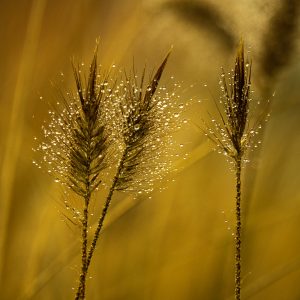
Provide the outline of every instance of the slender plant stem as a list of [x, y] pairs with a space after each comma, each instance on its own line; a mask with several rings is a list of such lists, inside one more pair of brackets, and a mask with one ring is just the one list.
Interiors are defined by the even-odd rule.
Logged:
[[83, 225], [82, 230], [82, 270], [80, 276], [80, 281], [76, 295], [74, 300], [84, 300], [85, 298], [86, 276], [87, 278], [88, 269], [94, 252], [96, 247], [97, 242], [101, 232], [105, 218], [111, 202], [112, 197], [122, 169], [123, 168], [124, 160], [127, 154], [127, 149], [125, 149], [121, 159], [116, 173], [111, 186], [103, 207], [101, 215], [99, 219], [97, 227], [95, 231], [93, 239], [88, 254], [87, 251], [87, 238], [88, 216], [88, 206], [90, 197], [90, 193], [86, 199], [85, 204], [83, 220], [82, 225]]
[[[91, 184], [90, 179], [91, 157], [91, 149], [89, 148], [87, 152], [87, 158], [89, 165], [85, 180], [86, 193], [84, 197], [84, 205], [82, 223], [82, 254], [81, 273], [79, 279], [79, 285], [75, 296], [75, 300], [84, 300], [86, 291], [86, 279], [88, 270], [87, 263], [87, 258], [88, 238], [88, 234], [89, 212], [89, 205], [91, 197], [91, 189], [90, 191]], [[89, 138], [91, 135], [91, 127], [89, 123]], [[91, 145], [91, 140], [92, 139], [88, 138], [88, 145]]]
[[86, 262], [86, 266], [88, 270], [94, 251], [96, 247], [97, 242], [102, 229], [105, 218], [111, 202], [112, 197], [120, 175], [123, 168], [125, 157], [126, 159], [127, 153], [127, 148], [125, 148], [116, 173], [111, 186], [105, 202], [102, 211], [101, 215], [99, 219], [97, 227], [95, 231], [93, 240], [90, 247]]
[[88, 208], [90, 199], [90, 195], [89, 192], [85, 198], [85, 205], [83, 213], [82, 226], [82, 261], [81, 272], [79, 280], [79, 285], [76, 293], [75, 300], [84, 299], [85, 297], [85, 293], [87, 270], [87, 263], [86, 265], [87, 257], [87, 248], [88, 242], [87, 238], [88, 228]]
[[242, 225], [241, 220], [241, 157], [236, 158], [236, 221], [235, 242], [235, 298], [236, 300], [240, 300], [241, 290], [241, 229]]

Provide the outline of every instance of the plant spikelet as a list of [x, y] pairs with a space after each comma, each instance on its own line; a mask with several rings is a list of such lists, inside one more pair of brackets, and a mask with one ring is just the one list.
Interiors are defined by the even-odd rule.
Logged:
[[175, 91], [167, 92], [165, 87], [159, 87], [159, 83], [169, 56], [168, 54], [154, 75], [150, 78], [149, 82], [145, 85], [145, 68], [142, 75], [139, 83], [135, 71], [128, 77], [125, 73], [125, 78], [116, 89], [115, 98], [119, 105], [118, 116], [119, 123], [116, 126], [118, 133], [120, 146], [123, 150], [123, 160], [122, 164], [116, 185], [116, 190], [138, 192], [150, 192], [153, 188], [154, 181], [161, 179], [168, 171], [171, 164], [170, 160], [166, 159], [166, 153], [169, 149], [172, 143], [171, 134], [174, 128], [175, 120], [180, 120], [180, 108], [176, 107], [177, 99]]
[[237, 52], [234, 70], [229, 75], [227, 80], [224, 71], [221, 76], [220, 84], [222, 92], [220, 100], [220, 105], [215, 103], [219, 114], [219, 121], [212, 117], [211, 124], [205, 123], [205, 133], [216, 146], [220, 152], [233, 159], [236, 178], [236, 191], [235, 208], [236, 220], [234, 238], [235, 236], [235, 300], [241, 300], [241, 278], [242, 262], [241, 257], [242, 235], [242, 190], [241, 185], [242, 163], [246, 161], [245, 157], [247, 149], [257, 146], [253, 143], [254, 137], [258, 132], [261, 127], [260, 122], [260, 118], [256, 118], [256, 121], [250, 123], [250, 105], [252, 101], [251, 96], [251, 63], [244, 60], [244, 45], [242, 40]]
[[234, 70], [228, 74], [227, 79], [224, 70], [222, 72], [220, 81], [221, 93], [220, 101], [216, 105], [219, 114], [218, 118], [211, 117], [211, 124], [204, 122], [205, 127], [204, 131], [211, 141], [216, 145], [219, 152], [237, 161], [243, 157], [247, 149], [254, 145], [254, 139], [261, 127], [260, 118], [255, 121], [250, 119], [250, 106], [252, 101], [251, 94], [251, 62], [245, 61], [244, 54], [244, 43], [241, 41], [237, 54]]
[[72, 97], [69, 93], [66, 97], [61, 94], [61, 99], [62, 103], [49, 112], [50, 116], [50, 122], [48, 126], [43, 127], [45, 141], [40, 144], [38, 148], [44, 154], [44, 161], [48, 166], [48, 172], [55, 176], [55, 181], [60, 182], [80, 196], [85, 197], [95, 191], [101, 182], [100, 174], [103, 169], [107, 167], [107, 155], [110, 144], [107, 131], [104, 120], [105, 106], [110, 94], [110, 90], [107, 86], [107, 77], [98, 73], [97, 58], [97, 53], [95, 52], [89, 71], [87, 79], [82, 78], [80, 68], [73, 63], [73, 68], [76, 85], [76, 94]]

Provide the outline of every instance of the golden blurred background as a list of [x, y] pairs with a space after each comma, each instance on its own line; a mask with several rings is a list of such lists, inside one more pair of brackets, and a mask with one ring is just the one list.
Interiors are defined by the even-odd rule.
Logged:
[[0, 15], [1, 60], [0, 133], [0, 300], [73, 299], [80, 265], [80, 242], [77, 232], [66, 224], [58, 211], [60, 207], [61, 191], [45, 173], [32, 165], [34, 137], [41, 138], [41, 127], [47, 116], [48, 105], [40, 97], [50, 102], [54, 99], [51, 82], [60, 82], [64, 76], [63, 88], [74, 89], [70, 60], [72, 56], [87, 63], [91, 60], [96, 38], [100, 37], [100, 57], [102, 66], [110, 66], [113, 62], [120, 66], [131, 67], [133, 58], [139, 70], [146, 64], [150, 69], [158, 66], [169, 49], [174, 46], [162, 82], [167, 85], [171, 76], [193, 88], [184, 93], [183, 100], [189, 101], [189, 97], [202, 100], [185, 113], [190, 121], [176, 136], [177, 142], [185, 145], [187, 159], [178, 161], [178, 170], [173, 175], [174, 182], [160, 184], [167, 189], [134, 199], [129, 195], [119, 195], [114, 199], [90, 272], [87, 299], [120, 300], [163, 300], [233, 299], [234, 283], [234, 252], [232, 230], [234, 226], [234, 175], [223, 157], [214, 152], [197, 126], [211, 104], [211, 96], [203, 86], [206, 82], [214, 96], [219, 97], [218, 80], [221, 66], [228, 70], [233, 64], [236, 47], [242, 35], [253, 62], [253, 84], [256, 98], [262, 101], [272, 98], [271, 117], [263, 130], [261, 148], [251, 153], [251, 163], [244, 169], [243, 188], [243, 284], [242, 299], [300, 300], [300, 189], [300, 126], [299, 1], [295, 0], [223, 0], [175, 0], [116, 0], [106, 1], [84, 0], [70, 1], [24, 0], [14, 1], [2, 0]]

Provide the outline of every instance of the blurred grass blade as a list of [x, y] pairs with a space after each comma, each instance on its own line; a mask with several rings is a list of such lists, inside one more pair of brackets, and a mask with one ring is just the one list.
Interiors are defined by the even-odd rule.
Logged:
[[289, 66], [296, 52], [297, 44], [297, 38], [299, 26], [300, 4], [299, 0], [287, 0], [278, 2], [279, 4], [269, 22], [266, 31], [263, 36], [263, 44], [264, 44], [261, 55], [261, 66], [260, 66], [264, 76], [270, 82], [275, 79], [285, 68]]
[[[251, 284], [250, 284], [243, 289], [243, 299], [250, 299], [261, 292], [265, 289], [274, 284], [278, 281], [283, 279], [287, 276], [294, 272], [298, 271], [300, 268], [300, 259], [299, 257], [295, 259], [274, 269], [267, 274], [263, 276], [262, 276], [256, 280]], [[235, 296], [230, 296], [232, 297], [227, 298], [227, 300], [233, 300]]]
[[169, 1], [163, 4], [165, 8], [177, 15], [182, 19], [191, 24], [197, 29], [210, 31], [211, 37], [220, 41], [225, 48], [230, 51], [234, 49], [236, 42], [236, 37], [226, 26], [225, 18], [218, 12], [217, 8], [207, 3], [198, 1], [199, 2], [187, 0], [189, 1]]
[[24, 41], [23, 51], [22, 51], [19, 70], [13, 97], [10, 119], [8, 129], [6, 144], [1, 172], [0, 185], [1, 194], [0, 209], [0, 284], [3, 283], [3, 272], [5, 257], [5, 249], [8, 232], [8, 228], [7, 227], [9, 219], [11, 203], [11, 197], [13, 189], [14, 179], [23, 135], [25, 106], [30, 90], [31, 79], [37, 52], [38, 42], [45, 8], [46, 4], [46, 0], [35, 0], [32, 4], [26, 35]]

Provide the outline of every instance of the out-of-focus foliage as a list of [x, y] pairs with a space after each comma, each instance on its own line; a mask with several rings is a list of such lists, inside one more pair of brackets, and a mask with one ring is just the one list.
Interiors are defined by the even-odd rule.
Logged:
[[[56, 101], [50, 80], [61, 86], [73, 88], [70, 60], [71, 55], [88, 62], [97, 37], [101, 37], [99, 58], [105, 67], [114, 64], [131, 67], [133, 55], [137, 71], [142, 71], [145, 65], [158, 65], [170, 46], [174, 46], [162, 83], [168, 85], [173, 75], [186, 86], [195, 85], [187, 89], [182, 99], [197, 98], [192, 107], [186, 111], [187, 124], [176, 134], [176, 141], [184, 145], [183, 152], [190, 153], [186, 160], [180, 152], [174, 183], [162, 183], [150, 197], [129, 198], [119, 195], [114, 199], [88, 281], [88, 299], [173, 299], [231, 299], [233, 292], [233, 244], [232, 229], [234, 222], [233, 207], [234, 176], [222, 158], [210, 151], [205, 138], [196, 126], [213, 106], [212, 95], [217, 98], [220, 66], [227, 70], [232, 64], [236, 46], [242, 34], [253, 61], [252, 80], [256, 98], [263, 102], [274, 92], [271, 117], [261, 138], [262, 146], [250, 156], [251, 162], [244, 171], [248, 178], [244, 182], [243, 217], [245, 222], [243, 255], [244, 299], [299, 299], [300, 259], [300, 228], [299, 156], [300, 152], [299, 41], [299, 5], [297, 1], [285, 1], [286, 8], [282, 9], [283, 1], [234, 1], [200, 0], [167, 3], [161, 0], [93, 1], [72, 1], [23, 0], [19, 1], [2, 1], [0, 15], [1, 60], [0, 133], [0, 235], [1, 299], [72, 299], [79, 268], [79, 244], [76, 228], [69, 228], [60, 214], [61, 191], [51, 178], [32, 165], [34, 136], [38, 138], [49, 108], [46, 102]], [[234, 46], [228, 46], [222, 32], [229, 36]], [[294, 8], [288, 19], [280, 14], [290, 12], [290, 6]], [[210, 87], [211, 95], [202, 87], [204, 82]], [[281, 48], [283, 42], [294, 47]], [[101, 207], [101, 203], [95, 203], [95, 211]], [[190, 7], [198, 7], [192, 13], [191, 21]], [[284, 33], [289, 30], [289, 41]], [[212, 16], [218, 16], [216, 25]], [[197, 11], [201, 20], [197, 21]]]

